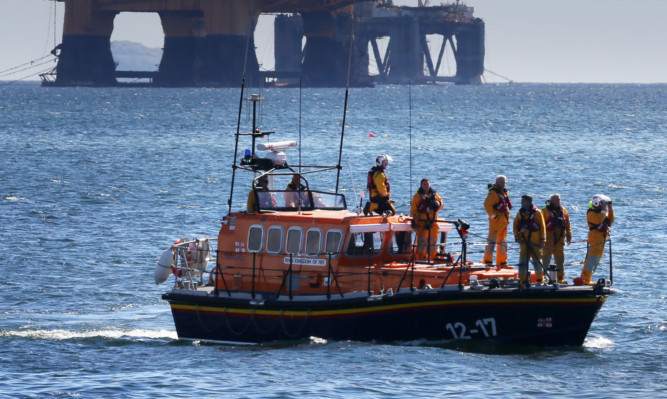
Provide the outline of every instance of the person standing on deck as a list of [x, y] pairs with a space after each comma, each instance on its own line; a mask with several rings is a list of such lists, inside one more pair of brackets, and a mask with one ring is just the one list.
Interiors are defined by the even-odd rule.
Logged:
[[393, 215], [397, 212], [390, 199], [391, 196], [390, 191], [391, 187], [386, 174], [386, 168], [393, 160], [391, 156], [385, 154], [381, 154], [376, 159], [376, 165], [368, 172], [367, 183], [367, 187], [369, 191], [369, 197], [370, 201], [365, 204], [364, 211], [364, 215], [369, 215], [374, 212], [381, 214], [388, 212]]
[[507, 227], [509, 224], [510, 212], [512, 205], [508, 192], [505, 186], [507, 178], [503, 175], [498, 175], [495, 180], [495, 184], [489, 184], [487, 197], [484, 203], [485, 210], [489, 216], [489, 232], [485, 249], [484, 258], [484, 262], [487, 267], [491, 267], [493, 263], [493, 255], [494, 249], [497, 245], [496, 265], [498, 271], [502, 268], [510, 268], [507, 264]]
[[591, 278], [597, 267], [603, 254], [606, 240], [609, 236], [611, 226], [615, 220], [613, 207], [610, 198], [602, 194], [595, 194], [589, 204], [589, 208], [587, 212], [587, 223], [589, 228], [588, 241], [588, 250], [581, 276], [585, 284], [591, 284]]
[[545, 270], [549, 270], [552, 255], [553, 255], [558, 283], [563, 284], [568, 284], [565, 280], [564, 263], [565, 259], [564, 252], [565, 241], [568, 246], [571, 242], [572, 235], [569, 217], [567, 210], [561, 204], [561, 198], [559, 194], [553, 194], [545, 207], [541, 210], [545, 223], [547, 237], [547, 241], [543, 251], [542, 263]]
[[546, 230], [544, 220], [542, 214], [532, 203], [532, 197], [524, 194], [521, 198], [521, 208], [514, 219], [513, 230], [516, 242], [520, 243], [519, 280], [519, 287], [527, 287], [528, 265], [530, 259], [532, 258], [538, 286], [542, 284], [543, 274], [544, 270], [541, 265], [542, 251], [546, 242]]
[[436, 245], [439, 228], [437, 221], [437, 212], [443, 208], [443, 203], [441, 198], [437, 192], [432, 189], [428, 178], [423, 178], [420, 183], [420, 187], [414, 195], [411, 202], [410, 215], [413, 219], [412, 223], [417, 235], [417, 243], [418, 243], [416, 259], [430, 261], [434, 259], [438, 249]]

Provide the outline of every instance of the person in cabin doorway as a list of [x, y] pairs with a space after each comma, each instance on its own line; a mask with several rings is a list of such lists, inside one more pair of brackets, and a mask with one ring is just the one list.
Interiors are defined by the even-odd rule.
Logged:
[[271, 208], [276, 207], [276, 200], [272, 193], [269, 192], [268, 188], [269, 178], [265, 175], [257, 179], [255, 187], [251, 189], [248, 195], [247, 206], [247, 212], [252, 213], [257, 212], [261, 209]]
[[437, 192], [432, 189], [428, 178], [423, 178], [420, 183], [420, 187], [414, 195], [411, 202], [410, 215], [413, 218], [412, 225], [416, 232], [417, 236], [417, 254], [416, 259], [430, 261], [435, 258], [438, 249], [436, 245], [439, 229], [437, 221], [437, 212], [443, 208], [443, 203], [441, 198]]
[[581, 275], [582, 280], [586, 284], [591, 284], [591, 278], [597, 267], [603, 254], [606, 241], [609, 236], [611, 226], [615, 220], [613, 207], [610, 198], [602, 194], [596, 194], [589, 203], [589, 208], [587, 212], [587, 223], [589, 228], [588, 241], [588, 250]]
[[521, 198], [521, 208], [514, 219], [513, 228], [514, 236], [516, 242], [520, 243], [519, 278], [519, 287], [528, 287], [528, 279], [527, 281], [529, 260], [532, 258], [536, 276], [537, 284], [541, 286], [544, 272], [541, 262], [542, 252], [546, 242], [546, 230], [544, 220], [541, 212], [534, 206], [530, 195], [523, 195]]
[[393, 215], [396, 211], [391, 200], [390, 187], [386, 172], [387, 167], [393, 160], [391, 156], [385, 154], [381, 154], [376, 159], [376, 165], [368, 172], [367, 179], [367, 187], [369, 191], [369, 197], [370, 201], [365, 204], [364, 211], [364, 215], [369, 215], [375, 212], [379, 214], [384, 214], [389, 213]]
[[295, 173], [292, 178], [290, 182], [285, 189], [284, 196], [285, 206], [289, 207], [300, 208], [310, 208], [310, 201], [308, 193], [307, 187], [301, 183], [301, 176]]
[[547, 241], [543, 251], [542, 264], [546, 270], [550, 270], [551, 257], [553, 256], [558, 283], [563, 284], [568, 284], [565, 280], [564, 261], [565, 261], [564, 250], [565, 243], [570, 244], [572, 235], [569, 217], [567, 210], [561, 204], [561, 196], [558, 194], [553, 194], [547, 202], [545, 207], [541, 210], [545, 224], [547, 237]]
[[488, 193], [484, 205], [485, 210], [489, 217], [489, 232], [485, 249], [484, 258], [484, 262], [487, 267], [493, 266], [493, 253], [496, 246], [497, 246], [496, 262], [497, 270], [504, 268], [510, 268], [507, 264], [507, 227], [509, 224], [510, 212], [512, 205], [508, 191], [505, 186], [507, 178], [503, 175], [498, 175], [495, 180], [495, 184], [488, 184]]

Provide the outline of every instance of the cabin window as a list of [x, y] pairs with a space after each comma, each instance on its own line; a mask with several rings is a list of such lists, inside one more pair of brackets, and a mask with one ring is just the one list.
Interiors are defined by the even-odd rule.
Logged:
[[382, 233], [378, 232], [367, 232], [365, 233], [354, 233], [352, 234], [348, 245], [347, 254], [352, 256], [359, 255], [363, 255], [367, 256], [372, 255], [376, 255], [380, 253], [382, 245]]
[[279, 226], [272, 226], [268, 229], [267, 238], [267, 252], [273, 254], [277, 254], [281, 252], [283, 243], [283, 228]]
[[321, 249], [322, 233], [320, 229], [309, 229], [306, 235], [306, 255], [320, 255]]
[[343, 232], [339, 230], [329, 230], [326, 235], [325, 248], [325, 253], [338, 254], [339, 253], [342, 240], [343, 236]]
[[301, 251], [301, 246], [303, 233], [301, 228], [293, 227], [288, 230], [287, 234], [286, 247], [286, 254], [299, 254]]
[[412, 245], [414, 241], [414, 237], [415, 233], [411, 231], [397, 231], [392, 234], [392, 241], [391, 254], [410, 254], [412, 249]]
[[254, 252], [256, 253], [261, 252], [263, 246], [264, 226], [254, 225], [250, 227], [248, 235], [248, 241], [247, 246], [248, 252]]

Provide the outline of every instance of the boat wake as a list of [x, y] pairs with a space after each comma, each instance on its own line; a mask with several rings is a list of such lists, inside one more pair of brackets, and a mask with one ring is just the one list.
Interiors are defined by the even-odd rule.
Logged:
[[108, 339], [129, 340], [127, 341], [147, 340], [164, 339], [177, 340], [177, 333], [173, 330], [147, 330], [143, 329], [121, 330], [101, 330], [73, 331], [58, 329], [53, 330], [41, 329], [28, 329], [26, 330], [20, 330], [0, 331], [0, 337], [10, 337], [25, 338], [45, 340], [69, 340], [99, 338]]
[[583, 346], [586, 348], [599, 349], [605, 349], [609, 347], [615, 343], [607, 338], [597, 336], [595, 337], [588, 337], [585, 341]]

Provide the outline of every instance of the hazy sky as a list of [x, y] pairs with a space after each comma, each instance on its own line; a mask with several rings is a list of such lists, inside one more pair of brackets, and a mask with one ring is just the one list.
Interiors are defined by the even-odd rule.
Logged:
[[[475, 15], [486, 21], [486, 50], [485, 67], [489, 70], [518, 82], [614, 82], [667, 83], [667, 0], [467, 0], [466, 4], [475, 8]], [[42, 65], [8, 76], [6, 70], [43, 57], [54, 47], [54, 30], [56, 43], [60, 43], [63, 19], [63, 3], [54, 6], [51, 0], [0, 0], [0, 80], [17, 79], [45, 70], [53, 63]], [[123, 13], [116, 17], [112, 40], [128, 40], [142, 43], [150, 47], [161, 47], [164, 40], [157, 14], [141, 14]], [[271, 17], [262, 17], [256, 35], [257, 54], [263, 66], [272, 68], [273, 62]], [[484, 77], [489, 82], [505, 81], [487, 72]], [[416, 5], [417, 0], [395, 0], [397, 4]], [[432, 4], [440, 4], [439, 0], [431, 0]], [[450, 68], [454, 68], [453, 60], [449, 60]]]

